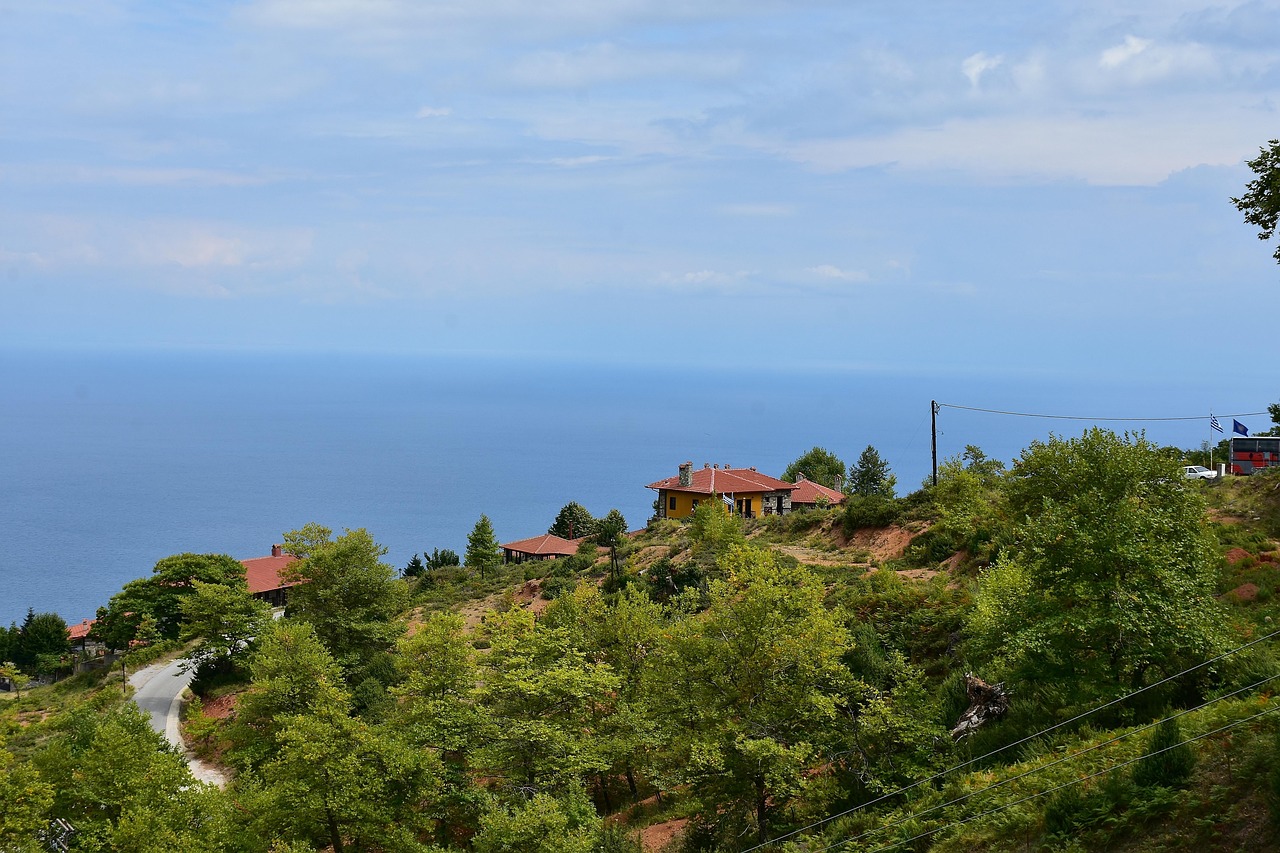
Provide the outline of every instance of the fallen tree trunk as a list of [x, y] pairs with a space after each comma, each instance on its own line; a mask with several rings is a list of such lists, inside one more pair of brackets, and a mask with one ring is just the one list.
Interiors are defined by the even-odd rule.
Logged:
[[991, 685], [970, 673], [965, 676], [966, 690], [970, 705], [950, 731], [952, 738], [957, 741], [974, 733], [981, 727], [1005, 714], [1009, 707], [1009, 695], [1002, 684]]

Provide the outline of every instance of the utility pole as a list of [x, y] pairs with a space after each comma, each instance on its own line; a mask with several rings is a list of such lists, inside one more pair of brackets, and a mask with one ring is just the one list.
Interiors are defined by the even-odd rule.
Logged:
[[939, 404], [935, 401], [931, 401], [931, 442], [932, 464], [932, 485], [936, 487], [937, 483], [937, 438], [936, 417], [940, 408]]

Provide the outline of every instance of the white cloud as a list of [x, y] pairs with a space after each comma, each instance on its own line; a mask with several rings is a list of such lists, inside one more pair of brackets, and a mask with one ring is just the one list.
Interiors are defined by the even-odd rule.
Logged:
[[1102, 185], [1153, 185], [1181, 170], [1200, 165], [1236, 165], [1257, 148], [1256, 140], [1274, 137], [1274, 115], [1250, 102], [1246, 97], [1226, 98], [1213, 95], [1180, 98], [1173, 104], [1154, 101], [1121, 113], [1037, 115], [1025, 114], [956, 119], [931, 127], [904, 128], [877, 136], [850, 137], [783, 144], [756, 141], [823, 172], [876, 167], [921, 171], [958, 171], [996, 179], [1035, 180], [1079, 180]]
[[805, 271], [824, 279], [852, 282], [869, 282], [869, 276], [865, 271], [855, 270], [847, 270], [828, 264], [807, 268]]
[[430, 118], [445, 117], [451, 115], [452, 111], [449, 107], [439, 107], [423, 106], [416, 112], [416, 117], [421, 119]]
[[1003, 56], [989, 56], [984, 52], [980, 52], [967, 57], [962, 63], [961, 68], [963, 73], [968, 79], [972, 88], [978, 88], [982, 75], [986, 72], [1000, 66], [1004, 60]]
[[1099, 60], [1099, 65], [1103, 68], [1110, 69], [1115, 68], [1127, 62], [1147, 50], [1153, 42], [1149, 40], [1127, 34], [1122, 44], [1103, 51]]

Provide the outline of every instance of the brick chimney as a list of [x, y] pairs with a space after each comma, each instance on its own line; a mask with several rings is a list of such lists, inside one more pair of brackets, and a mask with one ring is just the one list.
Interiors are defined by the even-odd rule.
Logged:
[[687, 461], [679, 466], [679, 484], [683, 487], [690, 487], [692, 480], [692, 476], [691, 472], [692, 466], [692, 461]]
[[271, 551], [271, 557], [279, 557], [283, 555], [283, 550], [281, 545], [277, 544], [273, 544]]

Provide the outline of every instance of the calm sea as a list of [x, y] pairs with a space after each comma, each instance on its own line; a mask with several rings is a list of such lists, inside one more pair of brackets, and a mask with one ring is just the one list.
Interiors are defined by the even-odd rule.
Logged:
[[[930, 468], [930, 400], [1033, 412], [1150, 416], [1194, 414], [1205, 408], [1177, 387], [1019, 377], [967, 378], [840, 371], [764, 372], [705, 367], [663, 368], [450, 358], [200, 353], [0, 353], [0, 621], [21, 620], [28, 607], [61, 613], [70, 623], [89, 616], [128, 580], [148, 574], [157, 559], [176, 552], [224, 552], [241, 559], [267, 554], [282, 532], [314, 520], [335, 529], [365, 527], [388, 549], [387, 561], [402, 567], [415, 552], [445, 547], [463, 552], [467, 534], [482, 512], [489, 515], [502, 542], [544, 533], [562, 504], [575, 499], [599, 516], [618, 507], [634, 529], [646, 522], [654, 495], [644, 484], [675, 474], [680, 461], [752, 466], [775, 475], [807, 448], [821, 444], [852, 463], [867, 444], [875, 444], [897, 473], [900, 492], [918, 487]], [[1005, 461], [1051, 430], [1075, 435], [1087, 424], [989, 415], [944, 408], [940, 418], [939, 456], [954, 455], [972, 442]], [[1206, 437], [1204, 423], [1149, 424], [1149, 438], [1192, 447]]]

